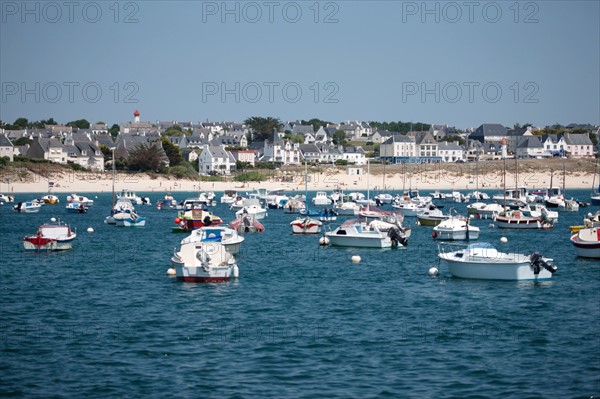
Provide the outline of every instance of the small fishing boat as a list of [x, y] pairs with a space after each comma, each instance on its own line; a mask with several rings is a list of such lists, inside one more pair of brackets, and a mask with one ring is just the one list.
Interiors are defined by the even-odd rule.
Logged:
[[223, 195], [221, 196], [220, 201], [221, 204], [230, 204], [234, 202], [237, 196], [237, 192], [234, 190], [225, 190]]
[[126, 211], [119, 212], [114, 214], [113, 217], [116, 225], [122, 227], [144, 227], [146, 222], [146, 218], [140, 216], [133, 210], [124, 210]]
[[292, 234], [316, 234], [320, 233], [321, 229], [323, 223], [319, 220], [312, 218], [308, 216], [300, 216], [295, 220], [290, 223], [292, 230]]
[[253, 215], [243, 214], [238, 217], [229, 223], [229, 227], [236, 230], [240, 233], [259, 232], [263, 232], [265, 229], [264, 225], [263, 225], [255, 219]]
[[14, 205], [13, 206], [13, 211], [20, 213], [36, 213], [40, 210], [42, 205], [40, 203], [32, 201], [27, 201], [25, 202], [20, 202]]
[[584, 228], [579, 229], [576, 233], [571, 236], [570, 240], [573, 245], [578, 256], [588, 258], [600, 258], [600, 222], [592, 222], [588, 219], [584, 222], [585, 224]]
[[180, 250], [174, 253], [171, 260], [176, 272], [176, 276], [177, 280], [185, 282], [203, 282], [208, 283], [229, 281], [232, 275], [237, 275], [237, 265], [234, 256], [228, 252], [223, 244], [218, 242], [205, 242], [192, 240], [181, 244]]
[[193, 230], [189, 236], [183, 239], [180, 243], [182, 245], [193, 242], [217, 242], [222, 244], [227, 252], [233, 255], [238, 254], [241, 248], [241, 244], [245, 241], [244, 237], [239, 235], [238, 231], [226, 226], [220, 225], [218, 226], [210, 226], [199, 229]]
[[174, 210], [178, 208], [178, 204], [177, 202], [172, 195], [166, 194], [163, 199], [159, 200], [157, 204], [157, 209], [160, 210]]
[[359, 220], [348, 220], [334, 230], [325, 234], [330, 244], [335, 246], [373, 248], [389, 248], [401, 246], [406, 246], [408, 243], [408, 237], [401, 227], [397, 227], [391, 228], [387, 231], [382, 231], [377, 225], [379, 221], [368, 222]]
[[553, 259], [542, 257], [537, 251], [530, 254], [506, 253], [498, 251], [492, 244], [486, 242], [470, 244], [464, 248], [457, 249], [456, 245], [438, 244], [438, 257], [447, 263], [449, 272], [454, 276], [460, 278], [494, 280], [544, 280], [551, 279], [557, 268], [553, 263]]
[[553, 222], [549, 219], [548, 219], [543, 210], [541, 217], [537, 217], [525, 216], [520, 210], [507, 210], [509, 211], [501, 212], [494, 217], [497, 227], [511, 229], [548, 229], [554, 227]]
[[67, 212], [72, 213], [85, 213], [87, 212], [89, 208], [88, 207], [83, 205], [83, 203], [77, 203], [71, 202], [73, 203], [67, 203], [66, 207], [65, 207]]
[[312, 199], [312, 201], [313, 205], [318, 206], [323, 206], [330, 205], [332, 202], [330, 198], [328, 196], [326, 192], [322, 191], [318, 191]]
[[134, 191], [127, 189], [122, 189], [121, 193], [117, 195], [117, 200], [123, 198], [121, 199], [126, 199], [130, 201], [133, 205], [151, 205], [151, 200], [147, 197], [141, 197], [137, 195]]
[[448, 219], [452, 216], [449, 214], [444, 214], [440, 208], [431, 205], [427, 208], [422, 210], [417, 213], [417, 220], [419, 225], [424, 226], [436, 226], [444, 220]]
[[203, 209], [190, 209], [180, 211], [174, 221], [177, 226], [172, 229], [173, 232], [180, 233], [189, 232], [204, 227], [218, 225], [222, 224], [222, 219], [208, 211]]
[[356, 203], [351, 201], [346, 201], [348, 202], [336, 203], [334, 206], [335, 211], [340, 215], [348, 216], [348, 215], [352, 216], [356, 216], [358, 215], [361, 208], [361, 206]]
[[69, 226], [60, 221], [57, 221], [53, 218], [50, 222], [42, 225], [38, 229], [35, 235], [27, 236], [22, 239], [25, 251], [33, 251], [40, 252], [55, 251], [70, 250], [72, 247], [72, 242], [76, 237], [76, 233], [71, 230]]
[[59, 203], [59, 199], [56, 195], [48, 194], [40, 198], [41, 202], [42, 202], [45, 204], [57, 204]]
[[376, 204], [391, 204], [394, 199], [394, 198], [391, 194], [387, 193], [379, 193], [381, 194], [377, 194], [374, 198], [376, 202]]
[[244, 214], [249, 214], [253, 215], [256, 220], [260, 220], [264, 218], [268, 215], [267, 213], [267, 209], [263, 208], [259, 200], [253, 198], [249, 198], [244, 201], [244, 206], [240, 210], [236, 211], [236, 216]]
[[0, 204], [9, 203], [15, 202], [14, 201], [15, 197], [11, 195], [0, 194]]
[[433, 230], [432, 236], [434, 239], [447, 241], [458, 240], [478, 240], [480, 231], [478, 227], [470, 225], [468, 219], [456, 217], [452, 217], [439, 223]]
[[94, 205], [94, 200], [88, 198], [84, 196], [82, 196], [72, 193], [73, 194], [67, 196], [66, 198], [68, 203], [81, 203], [85, 206], [90, 207]]

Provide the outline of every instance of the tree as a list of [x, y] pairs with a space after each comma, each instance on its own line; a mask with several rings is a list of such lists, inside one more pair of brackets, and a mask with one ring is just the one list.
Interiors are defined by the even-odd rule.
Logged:
[[168, 138], [164, 137], [162, 139], [163, 148], [169, 160], [170, 166], [176, 166], [182, 163], [184, 159], [180, 151], [179, 147], [170, 142]]
[[[165, 136], [181, 136], [185, 134], [181, 129], [182, 128], [177, 129], [174, 127], [167, 129], [164, 133]], [[174, 125], [178, 127], [180, 126]]]
[[303, 144], [304, 142], [304, 137], [300, 135], [297, 135], [292, 138], [292, 143], [296, 143]]
[[16, 129], [20, 130], [21, 129], [26, 129], [28, 126], [28, 119], [23, 117], [21, 117], [16, 119], [12, 126]]
[[153, 171], [160, 172], [164, 167], [164, 157], [160, 148], [152, 143], [141, 143], [133, 149], [129, 151], [128, 165], [130, 170], [137, 171]]
[[282, 123], [278, 118], [270, 117], [250, 117], [245, 120], [244, 123], [250, 126], [253, 132], [253, 141], [263, 141], [266, 139], [272, 139], [274, 129], [278, 130], [282, 127]]
[[119, 134], [120, 129], [119, 125], [115, 124], [113, 124], [109, 130], [109, 134], [114, 138]]
[[20, 146], [24, 145], [31, 144], [33, 141], [27, 137], [20, 137], [15, 140], [11, 141], [14, 146]]
[[333, 135], [332, 140], [335, 145], [346, 145], [347, 141], [345, 132], [341, 130], [337, 130]]
[[82, 119], [78, 120], [72, 121], [66, 124], [68, 126], [74, 127], [80, 129], [89, 129], [90, 125], [90, 123], [85, 119]]
[[303, 120], [301, 122], [302, 125], [312, 125], [315, 132], [318, 131], [321, 126], [325, 127], [329, 124], [331, 124], [331, 122], [318, 119], [319, 118], [313, 118], [307, 121]]

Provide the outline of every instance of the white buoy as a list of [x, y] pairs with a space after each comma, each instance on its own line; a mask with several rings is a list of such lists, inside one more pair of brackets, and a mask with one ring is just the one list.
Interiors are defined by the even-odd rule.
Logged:
[[176, 270], [172, 267], [168, 269], [166, 273], [169, 276], [175, 276], [176, 274]]
[[234, 278], [238, 278], [239, 276], [239, 269], [237, 265], [235, 265], [234, 264], [232, 273]]
[[501, 237], [500, 240], [501, 243], [507, 243], [508, 241], [509, 240], [505, 237]]
[[323, 246], [325, 246], [329, 244], [329, 242], [330, 242], [328, 237], [324, 236], [319, 239], [319, 244]]
[[91, 227], [88, 227], [87, 230], [88, 233], [93, 233], [94, 231], [95, 230]]
[[492, 223], [490, 223], [488, 227], [490, 228], [494, 228], [496, 226]]
[[418, 219], [415, 224], [418, 226], [420, 225], [420, 223]]
[[439, 274], [439, 270], [434, 266], [432, 266], [428, 271], [428, 275], [433, 276], [437, 276]]
[[358, 255], [353, 255], [351, 259], [353, 263], [359, 263], [361, 261], [361, 257]]
[[54, 217], [53, 217], [49, 220], [53, 223], [56, 223], [57, 219]]

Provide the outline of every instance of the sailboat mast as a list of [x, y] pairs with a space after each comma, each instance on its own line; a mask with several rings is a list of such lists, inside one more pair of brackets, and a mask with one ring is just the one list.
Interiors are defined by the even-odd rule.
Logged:
[[367, 161], [367, 206], [371, 205], [370, 204], [370, 188], [369, 184], [370, 168], [370, 162], [368, 158]]
[[112, 148], [112, 196], [112, 205], [111, 212], [115, 211], [114, 210], [115, 202], [115, 150], [116, 149]]
[[504, 190], [503, 188], [504, 196], [503, 198], [504, 202], [504, 209], [506, 209], [506, 159], [504, 156], [503, 161], [503, 182]]

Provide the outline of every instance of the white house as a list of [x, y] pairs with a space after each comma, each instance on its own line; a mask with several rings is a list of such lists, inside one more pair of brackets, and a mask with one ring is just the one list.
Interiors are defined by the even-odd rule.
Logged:
[[398, 163], [409, 162], [418, 156], [416, 144], [413, 138], [402, 134], [395, 134], [385, 140], [380, 146], [380, 159], [394, 163]]
[[551, 156], [545, 150], [540, 136], [524, 136], [521, 140], [517, 146], [516, 150], [516, 154], [517, 158], [529, 158], [546, 157]]
[[438, 145], [438, 156], [442, 157], [442, 162], [455, 162], [459, 160], [464, 160], [465, 155], [464, 150], [457, 142], [440, 142]]
[[301, 164], [301, 159], [299, 145], [298, 143], [292, 143], [288, 140], [282, 140], [276, 133], [272, 144], [267, 140], [265, 140], [263, 154], [263, 160], [267, 162], [274, 162], [281, 163], [285, 165], [293, 164], [297, 165]]
[[205, 145], [203, 148], [198, 158], [199, 160], [199, 169], [201, 173], [210, 174], [222, 174], [229, 175], [235, 168], [236, 163], [235, 159], [231, 153], [226, 150], [224, 145], [218, 146]]
[[342, 159], [347, 161], [349, 164], [360, 165], [366, 165], [366, 156], [364, 151], [362, 147], [356, 146], [357, 147], [352, 146], [348, 146], [343, 148], [342, 155]]
[[565, 133], [564, 136], [565, 142], [567, 146], [567, 152], [569, 157], [576, 158], [590, 158], [594, 157], [594, 148], [593, 144], [590, 139], [588, 134], [579, 134]]

